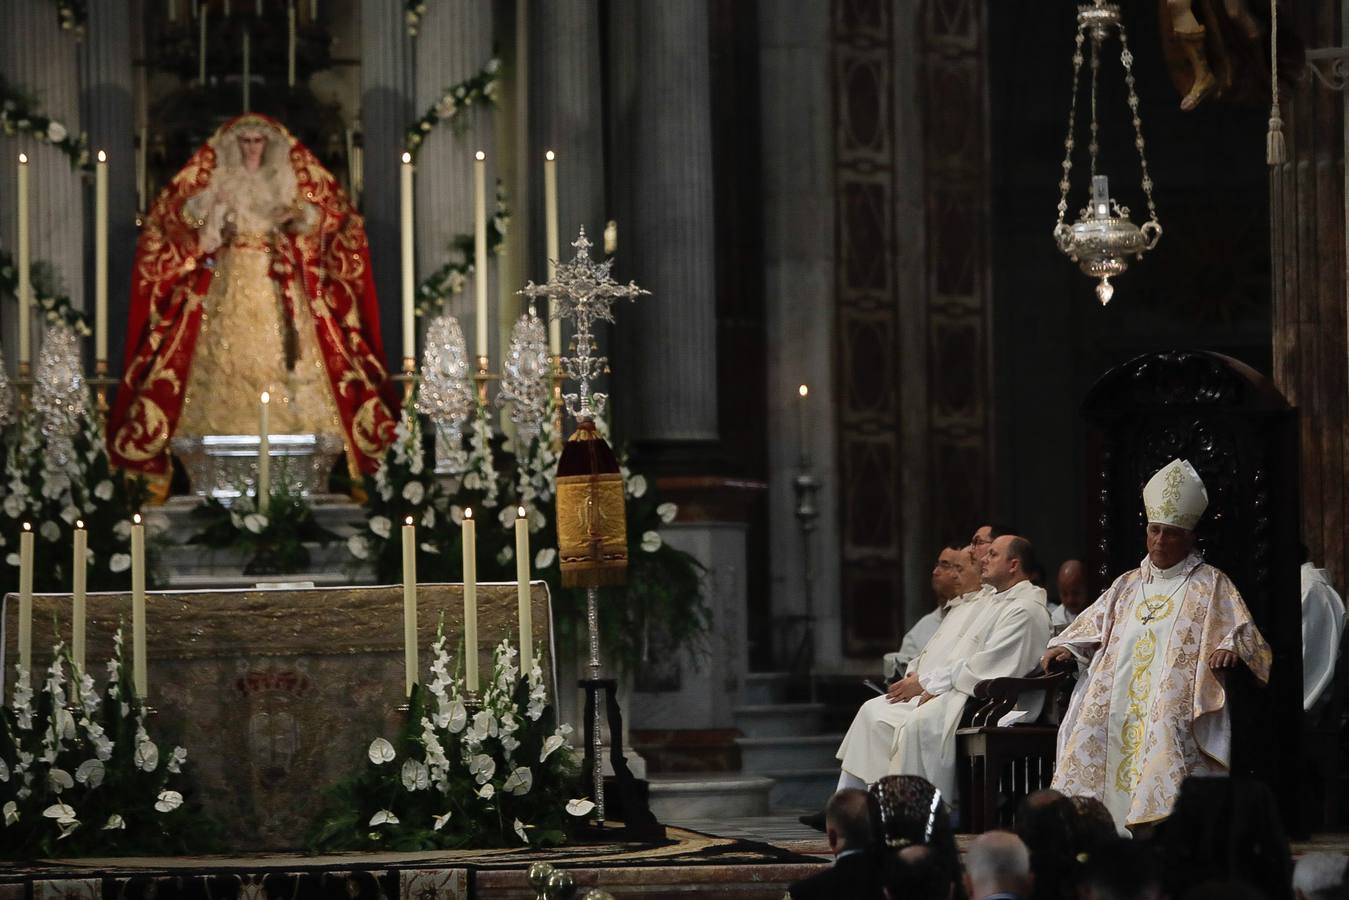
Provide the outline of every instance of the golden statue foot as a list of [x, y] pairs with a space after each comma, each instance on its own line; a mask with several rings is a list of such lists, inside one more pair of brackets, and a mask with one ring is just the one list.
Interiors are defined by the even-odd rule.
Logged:
[[1208, 65], [1204, 44], [1206, 31], [1201, 25], [1196, 31], [1176, 31], [1175, 36], [1180, 40], [1191, 67], [1194, 77], [1192, 85], [1179, 105], [1184, 112], [1192, 111], [1209, 95], [1217, 89], [1218, 83]]

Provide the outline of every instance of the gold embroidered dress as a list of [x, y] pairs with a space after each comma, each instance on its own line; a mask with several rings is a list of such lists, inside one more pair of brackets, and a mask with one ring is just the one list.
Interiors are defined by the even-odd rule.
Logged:
[[1242, 598], [1226, 575], [1192, 554], [1176, 566], [1161, 571], [1145, 558], [1140, 567], [1123, 575], [1048, 646], [1070, 648], [1084, 673], [1060, 728], [1056, 771], [1051, 787], [1067, 795], [1089, 795], [1104, 802], [1121, 828], [1156, 821], [1168, 817], [1181, 782], [1190, 774], [1225, 774], [1230, 766], [1231, 734], [1223, 682], [1207, 665], [1214, 650], [1232, 650], [1262, 683], [1268, 680], [1272, 652], [1254, 624]]

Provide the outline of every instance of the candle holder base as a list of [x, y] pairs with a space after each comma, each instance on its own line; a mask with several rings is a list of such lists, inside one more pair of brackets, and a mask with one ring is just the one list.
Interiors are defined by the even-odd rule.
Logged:
[[[584, 718], [585, 723], [583, 772], [590, 775], [600, 794], [596, 799], [595, 822], [597, 828], [605, 828], [606, 814], [603, 795], [606, 786], [613, 787], [613, 802], [609, 809], [611, 815], [623, 823], [618, 836], [607, 830], [606, 834], [628, 840], [650, 841], [665, 839], [665, 828], [652, 813], [647, 798], [647, 792], [631, 772], [624, 755], [622, 740], [622, 718], [617, 696], [618, 685], [615, 679], [591, 678], [578, 680], [578, 686], [586, 691]], [[610, 761], [614, 774], [608, 785], [602, 775], [602, 761], [599, 756], [598, 711], [598, 695], [602, 690], [605, 695], [605, 710], [610, 736]]]

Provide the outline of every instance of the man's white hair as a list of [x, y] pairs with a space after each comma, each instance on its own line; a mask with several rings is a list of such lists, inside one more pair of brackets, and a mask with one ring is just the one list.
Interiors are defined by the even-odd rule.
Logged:
[[1315, 900], [1332, 896], [1337, 892], [1344, 879], [1349, 858], [1342, 853], [1316, 852], [1303, 855], [1296, 863], [1293, 875], [1293, 888], [1307, 900]]
[[976, 888], [999, 890], [1026, 883], [1031, 874], [1029, 850], [1017, 835], [1004, 831], [991, 831], [982, 835], [972, 843], [966, 855], [965, 866], [971, 881]]

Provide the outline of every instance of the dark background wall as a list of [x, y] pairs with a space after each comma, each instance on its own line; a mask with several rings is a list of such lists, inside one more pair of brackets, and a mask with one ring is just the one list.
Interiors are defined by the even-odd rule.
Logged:
[[[1070, 95], [1076, 4], [1059, 0], [1002, 0], [988, 5], [990, 57], [995, 440], [995, 515], [1008, 520], [1037, 543], [1047, 568], [1085, 551], [1084, 426], [1078, 410], [1086, 390], [1108, 369], [1141, 353], [1164, 348], [1210, 349], [1238, 358], [1268, 376], [1271, 366], [1269, 203], [1264, 138], [1268, 107], [1207, 102], [1191, 113], [1182, 113], [1162, 55], [1156, 3], [1124, 3], [1154, 193], [1164, 234], [1158, 247], [1116, 280], [1115, 298], [1103, 309], [1095, 299], [1092, 282], [1058, 251], [1051, 237]], [[1110, 177], [1112, 195], [1131, 208], [1136, 225], [1147, 217], [1116, 40], [1111, 40], [1103, 56], [1099, 107], [1102, 171]], [[1070, 221], [1084, 202], [1086, 186], [1086, 68], [1084, 64]]]

